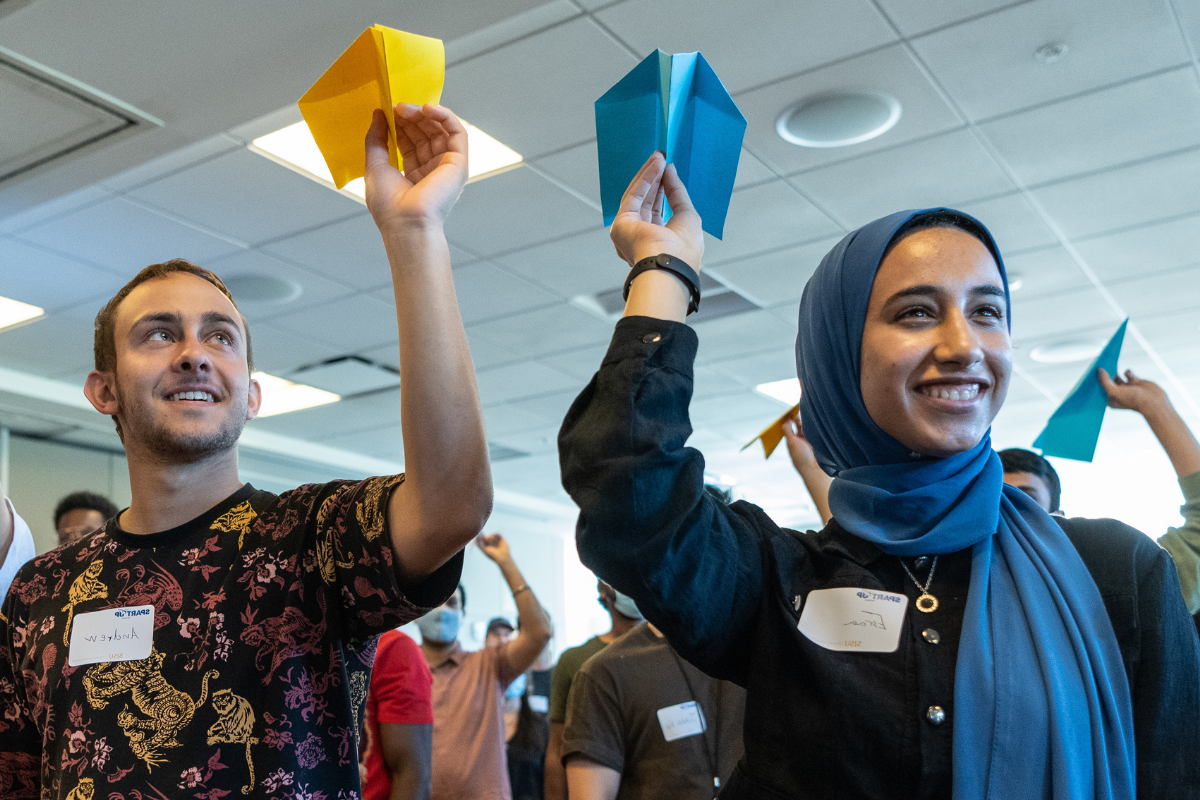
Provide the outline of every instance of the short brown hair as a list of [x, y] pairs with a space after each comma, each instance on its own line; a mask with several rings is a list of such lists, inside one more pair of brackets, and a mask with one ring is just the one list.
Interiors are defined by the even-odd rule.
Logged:
[[[117, 310], [122, 301], [136, 288], [143, 283], [177, 273], [185, 273], [194, 275], [205, 280], [220, 290], [237, 309], [237, 304], [222, 280], [214, 272], [182, 259], [173, 259], [162, 263], [149, 265], [143, 269], [132, 279], [100, 310], [95, 319], [94, 348], [95, 370], [113, 372], [116, 367], [116, 336], [115, 321]], [[245, 319], [239, 311], [246, 342], [247, 367], [253, 373], [253, 359], [250, 332]]]

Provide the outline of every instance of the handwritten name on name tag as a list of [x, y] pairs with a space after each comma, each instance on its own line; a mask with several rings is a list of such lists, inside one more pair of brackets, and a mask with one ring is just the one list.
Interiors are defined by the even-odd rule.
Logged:
[[907, 595], [851, 587], [810, 591], [797, 627], [802, 634], [815, 643], [828, 650], [867, 652], [894, 652], [898, 647], [900, 634], [908, 602]]
[[102, 610], [75, 615], [72, 624], [68, 657], [68, 664], [73, 667], [97, 663], [143, 659], [150, 656], [153, 640], [155, 607], [151, 605]]
[[706, 729], [706, 722], [701, 708], [694, 700], [660, 709], [657, 714], [665, 740], [669, 742], [703, 733]]

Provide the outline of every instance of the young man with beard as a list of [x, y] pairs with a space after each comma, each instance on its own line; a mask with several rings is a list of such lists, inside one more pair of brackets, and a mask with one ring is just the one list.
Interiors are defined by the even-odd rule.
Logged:
[[418, 617], [453, 593], [462, 568], [461, 549], [476, 535], [490, 511], [492, 490], [480, 409], [468, 347], [456, 304], [443, 222], [467, 180], [466, 132], [445, 108], [397, 106], [395, 117], [406, 173], [388, 165], [386, 117], [377, 113], [367, 137], [367, 204], [386, 242], [398, 313], [405, 475], [303, 486], [278, 497], [240, 482], [236, 444], [244, 424], [260, 409], [260, 387], [253, 381], [249, 330], [220, 279], [206, 270], [179, 260], [146, 268], [97, 315], [95, 368], [84, 391], [97, 410], [113, 417], [128, 454], [132, 504], [103, 528], [22, 567], [0, 615], [0, 776], [0, 797], [84, 797], [247, 796], [358, 798], [356, 713], [367, 688], [354, 668], [369, 665], [377, 635]]

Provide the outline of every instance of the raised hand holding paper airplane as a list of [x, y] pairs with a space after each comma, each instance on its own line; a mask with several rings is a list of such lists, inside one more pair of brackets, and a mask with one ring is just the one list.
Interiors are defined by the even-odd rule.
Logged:
[[[657, 49], [595, 102], [598, 155], [604, 225], [612, 224], [627, 186], [655, 149], [664, 151], [667, 163], [674, 163], [707, 232], [721, 239], [747, 122], [709, 64], [698, 52], [671, 55]], [[669, 208], [664, 208], [664, 221], [670, 217]]]
[[364, 31], [300, 99], [298, 105], [339, 189], [364, 174], [365, 154], [364, 140], [375, 109], [384, 109], [389, 128], [390, 164], [402, 169], [402, 159], [399, 153], [392, 107], [400, 103], [419, 105], [439, 104], [445, 76], [445, 59], [443, 41], [376, 25]]
[[1090, 462], [1093, 458], [1105, 412], [1108, 406], [1108, 398], [1097, 376], [1097, 370], [1102, 367], [1110, 374], [1116, 374], [1118, 358], [1128, 322], [1126, 318], [1069, 395], [1051, 416], [1046, 426], [1032, 445], [1047, 456], [1055, 456]]

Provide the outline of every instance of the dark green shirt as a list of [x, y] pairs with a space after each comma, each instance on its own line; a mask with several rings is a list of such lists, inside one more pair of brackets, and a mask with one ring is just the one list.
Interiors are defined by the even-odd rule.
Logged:
[[565, 650], [560, 657], [553, 671], [551, 681], [551, 692], [549, 702], [549, 718], [552, 723], [565, 723], [568, 697], [573, 679], [584, 663], [592, 656], [604, 649], [607, 645], [598, 637], [594, 637], [579, 646]]

